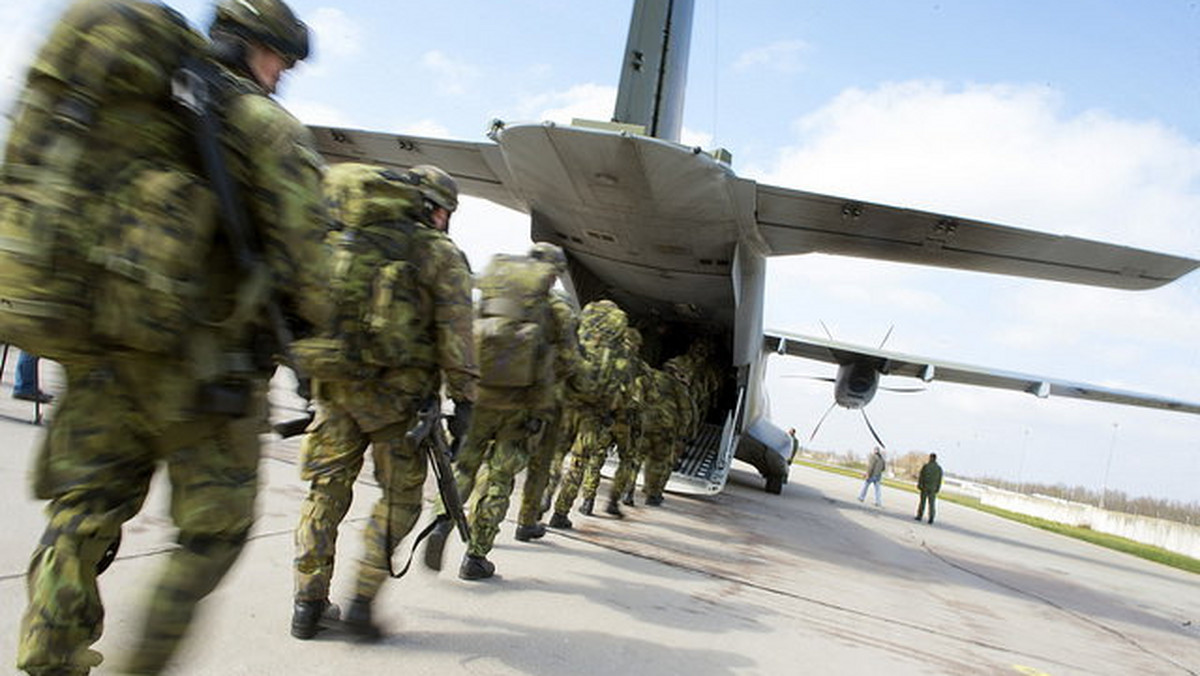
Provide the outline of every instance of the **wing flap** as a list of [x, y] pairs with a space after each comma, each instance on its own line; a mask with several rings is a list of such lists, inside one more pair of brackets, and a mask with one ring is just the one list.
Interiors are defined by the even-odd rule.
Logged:
[[526, 201], [511, 188], [513, 182], [499, 147], [493, 143], [480, 143], [315, 126], [309, 126], [316, 139], [318, 150], [328, 162], [361, 162], [385, 165], [399, 169], [405, 169], [422, 164], [436, 165], [454, 177], [462, 193], [487, 200], [526, 213], [530, 212]]
[[773, 256], [814, 252], [861, 257], [1134, 290], [1154, 288], [1177, 279], [1200, 265], [1198, 260], [1066, 236], [1056, 235], [915, 210], [905, 209], [765, 185], [757, 185], [757, 221]]

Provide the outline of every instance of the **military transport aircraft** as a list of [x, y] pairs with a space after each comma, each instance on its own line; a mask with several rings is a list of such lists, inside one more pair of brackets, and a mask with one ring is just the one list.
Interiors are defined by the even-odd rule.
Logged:
[[[766, 256], [828, 253], [1126, 289], [1151, 289], [1181, 277], [1200, 264], [1197, 260], [949, 216], [760, 184], [736, 175], [724, 150], [708, 151], [679, 144], [693, 10], [693, 0], [635, 0], [612, 122], [575, 121], [572, 125], [491, 123], [487, 141], [469, 142], [314, 126], [320, 150], [329, 161], [368, 161], [400, 168], [431, 162], [454, 174], [464, 192], [530, 215], [532, 240], [554, 242], [567, 252], [573, 289], [581, 303], [607, 297], [619, 303], [646, 336], [652, 366], [686, 351], [697, 337], [707, 338], [717, 348], [709, 358], [724, 376], [720, 393], [668, 488], [711, 494], [723, 488], [733, 456], [752, 462], [765, 478], [767, 491], [778, 492], [786, 478], [790, 439], [766, 418], [763, 392], [764, 356], [774, 349], [800, 354], [800, 343], [762, 333]], [[1062, 386], [1069, 395], [1154, 407], [1154, 399], [1132, 395], [1122, 400], [1102, 387], [1070, 386], [1036, 378], [1038, 391]], [[954, 368], [914, 359], [936, 377], [952, 376]], [[996, 374], [960, 381], [997, 386]]]

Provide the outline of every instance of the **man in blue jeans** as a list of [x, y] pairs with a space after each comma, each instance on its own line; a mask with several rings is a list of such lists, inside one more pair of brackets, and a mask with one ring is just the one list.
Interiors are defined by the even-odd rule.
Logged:
[[38, 375], [38, 357], [25, 351], [20, 351], [17, 363], [13, 392], [13, 397], [16, 399], [41, 403], [48, 403], [53, 400], [53, 396], [40, 390]]

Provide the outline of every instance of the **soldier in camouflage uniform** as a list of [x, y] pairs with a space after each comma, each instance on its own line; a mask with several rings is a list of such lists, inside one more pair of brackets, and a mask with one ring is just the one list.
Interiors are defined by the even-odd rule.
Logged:
[[571, 463], [563, 479], [554, 503], [554, 512], [548, 525], [554, 528], [572, 528], [567, 515], [580, 492], [588, 465], [596, 465], [595, 484], [599, 482], [599, 466], [603, 464], [606, 451], [614, 443], [613, 427], [617, 410], [622, 406], [621, 398], [632, 380], [632, 367], [625, 341], [627, 321], [625, 313], [612, 301], [602, 300], [587, 304], [580, 315], [579, 341], [584, 353], [584, 371], [589, 384], [574, 408], [578, 419], [577, 433], [571, 448]]
[[677, 417], [675, 427], [667, 437], [669, 453], [662, 458], [655, 461], [653, 471], [648, 465], [646, 480], [643, 489], [647, 506], [660, 506], [664, 499], [663, 494], [672, 470], [681, 454], [685, 451], [686, 440], [691, 438], [697, 433], [701, 420], [693, 390], [694, 370], [692, 361], [684, 356], [669, 359], [662, 369], [667, 378], [658, 380], [658, 384], [672, 400]]
[[[480, 383], [478, 404], [463, 446], [455, 460], [455, 481], [463, 495], [472, 495], [469, 516], [471, 538], [459, 570], [459, 577], [468, 580], [486, 579], [494, 575], [495, 567], [487, 558], [508, 508], [516, 474], [526, 467], [532, 445], [536, 443], [545, 423], [544, 416], [554, 406], [555, 383], [568, 381], [575, 371], [578, 357], [572, 312], [568, 303], [546, 286], [542, 303], [549, 311], [538, 320], [549, 344], [544, 358], [548, 360], [550, 378], [526, 387], [501, 387], [489, 383], [485, 374]], [[549, 272], [551, 279], [566, 272], [566, 261], [560, 247], [538, 242], [530, 251], [527, 261], [536, 264], [527, 268], [525, 274], [544, 275]], [[446, 536], [450, 530], [450, 523], [444, 520], [431, 535], [426, 550], [426, 563], [439, 570]], [[486, 273], [480, 281], [482, 310], [486, 311], [489, 302], [504, 303], [510, 299]], [[523, 299], [536, 307], [537, 299]], [[444, 507], [439, 500], [438, 509], [444, 513]]]
[[[418, 288], [412, 294], [420, 298], [413, 342], [428, 349], [408, 362], [378, 368], [372, 377], [319, 381], [314, 385], [319, 413], [302, 447], [301, 477], [311, 483], [296, 532], [295, 601], [291, 631], [293, 636], [306, 640], [337, 615], [328, 600], [338, 526], [349, 508], [355, 483], [370, 445], [376, 479], [383, 490], [365, 532], [365, 552], [358, 568], [356, 589], [342, 624], [361, 638], [374, 639], [381, 633], [372, 620], [371, 604], [390, 571], [389, 561], [395, 547], [413, 527], [420, 514], [427, 469], [425, 455], [405, 435], [415, 425], [420, 407], [439, 391], [443, 375], [448, 396], [456, 403], [450, 431], [460, 437], [467, 424], [476, 394], [478, 371], [472, 334], [471, 272], [464, 256], [445, 232], [457, 202], [457, 188], [452, 179], [436, 167], [418, 166], [396, 179], [416, 183], [424, 200], [394, 217], [398, 222], [417, 222], [409, 236], [409, 260], [418, 262], [413, 280]], [[329, 203], [334, 216], [355, 208], [354, 204]]]
[[[167, 464], [171, 486], [171, 513], [178, 528], [177, 543], [151, 593], [141, 629], [124, 672], [155, 675], [164, 669], [187, 630], [197, 603], [214, 589], [240, 553], [251, 527], [258, 480], [259, 433], [266, 429], [266, 383], [274, 368], [270, 355], [258, 350], [265, 329], [255, 320], [220, 322], [233, 315], [245, 276], [220, 238], [206, 258], [200, 318], [182, 336], [186, 357], [104, 349], [64, 361], [68, 390], [49, 428], [35, 472], [35, 495], [49, 499], [47, 528], [32, 557], [27, 578], [29, 602], [22, 623], [17, 667], [33, 675], [86, 675], [102, 658], [88, 647], [100, 638], [104, 613], [97, 587], [97, 565], [125, 522], [140, 510], [159, 462]], [[325, 321], [330, 309], [319, 300], [327, 279], [322, 242], [327, 225], [319, 188], [321, 166], [308, 131], [270, 97], [281, 73], [308, 53], [308, 30], [280, 0], [220, 2], [210, 31], [224, 82], [221, 105], [224, 156], [242, 195], [249, 222], [262, 242], [284, 312], [313, 325]], [[193, 154], [196, 143], [183, 118], [167, 101], [128, 94], [75, 117], [92, 125], [84, 137], [84, 164], [77, 167], [79, 183], [102, 194], [125, 188], [114, 185], [131, 159], [146, 160], [198, 176], [202, 172]], [[44, 66], [59, 56], [56, 52], [86, 43], [99, 66], [106, 48], [113, 54], [127, 54], [130, 41], [142, 39], [138, 55], [145, 57], [154, 39], [142, 33], [120, 34], [112, 26], [130, 27], [129, 16], [150, 23], [166, 9], [157, 4], [120, 0], [112, 3], [80, 2], [71, 6], [32, 66], [24, 102], [61, 108], [74, 93], [69, 84], [62, 101], [47, 100], [37, 85], [59, 75]], [[34, 146], [54, 139], [24, 137], [22, 112], [17, 113], [5, 160], [10, 168]], [[199, 33], [191, 32], [196, 55], [205, 55], [207, 41]]]
[[678, 451], [682, 446], [682, 430], [685, 424], [681, 402], [677, 400], [675, 387], [678, 382], [674, 377], [662, 370], [651, 368], [645, 380], [646, 404], [643, 430], [643, 446], [645, 458], [643, 491], [648, 505], [661, 504], [663, 490], [670, 476]]
[[[633, 379], [623, 399], [623, 407], [618, 417], [619, 422], [616, 428], [616, 449], [619, 461], [610, 488], [610, 496], [604, 512], [618, 518], [625, 517], [619, 506], [627, 494], [631, 495], [644, 456], [643, 439], [643, 429], [646, 422], [645, 380], [649, 367], [640, 356], [642, 337], [640, 331], [633, 327], [626, 327], [626, 346], [628, 350], [633, 373]], [[631, 498], [627, 504], [633, 504]]]
[[[575, 390], [566, 381], [560, 380], [554, 383], [553, 405], [549, 409], [539, 412], [538, 416], [544, 423], [540, 436], [531, 450], [524, 484], [515, 537], [519, 541], [530, 541], [545, 536], [546, 527], [538, 521], [546, 509], [546, 496], [548, 489], [551, 494], [561, 472], [562, 462], [574, 436], [573, 418], [567, 414], [567, 397], [572, 396]], [[570, 314], [563, 319], [570, 324], [569, 331], [572, 337], [572, 349], [578, 350], [577, 337], [577, 319], [573, 307], [567, 304]]]

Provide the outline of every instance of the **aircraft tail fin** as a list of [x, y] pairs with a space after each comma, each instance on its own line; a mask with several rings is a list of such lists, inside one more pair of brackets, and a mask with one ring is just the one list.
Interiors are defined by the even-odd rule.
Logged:
[[693, 0], [635, 0], [623, 61], [616, 106], [612, 121], [643, 126], [647, 136], [678, 142], [681, 130], [694, 4]]

